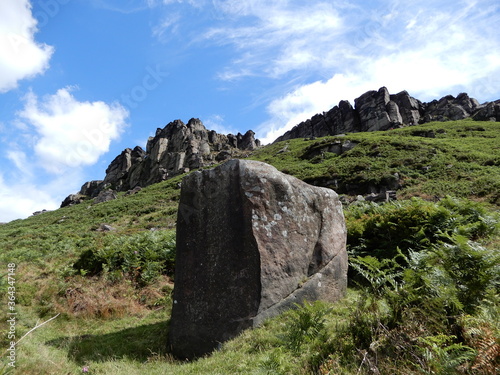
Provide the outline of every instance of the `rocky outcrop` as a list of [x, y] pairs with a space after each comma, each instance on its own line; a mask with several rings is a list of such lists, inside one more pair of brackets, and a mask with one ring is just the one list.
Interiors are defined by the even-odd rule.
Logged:
[[500, 100], [488, 103], [485, 105], [481, 106], [473, 116], [473, 120], [484, 121], [500, 121]]
[[345, 294], [347, 279], [346, 229], [341, 204], [334, 190], [311, 186], [264, 163], [245, 160], [231, 160], [214, 169], [195, 172], [183, 178], [177, 223], [177, 249], [173, 306], [168, 341], [174, 355], [181, 358], [193, 358], [209, 353], [221, 343], [236, 336], [244, 329], [258, 325], [265, 319], [306, 300], [319, 300], [336, 301]]
[[279, 138], [275, 142], [296, 138], [322, 137], [350, 132], [373, 131], [385, 130], [398, 127], [415, 125], [433, 121], [448, 121], [468, 118], [484, 121], [500, 121], [500, 101], [481, 104], [475, 99], [471, 98], [464, 92], [455, 97], [450, 95], [428, 103], [424, 103], [412, 97], [405, 91], [392, 95], [388, 92], [387, 88], [383, 87], [376, 91], [369, 91], [357, 98], [354, 107], [347, 101], [343, 101], [329, 111], [314, 116], [310, 119], [299, 124]]
[[365, 131], [386, 130], [401, 125], [402, 121], [402, 118], [399, 112], [397, 104], [391, 100], [390, 95], [387, 89], [384, 87], [377, 91], [370, 91], [355, 100], [355, 108], [359, 116], [360, 122], [360, 131]]
[[70, 196], [65, 199], [61, 207], [79, 203], [85, 199], [97, 197], [102, 191], [110, 188], [116, 191], [128, 191], [138, 187], [145, 187], [183, 173], [196, 169], [212, 165], [224, 160], [240, 156], [245, 152], [254, 150], [260, 146], [259, 140], [255, 139], [255, 133], [249, 129], [245, 134], [225, 135], [207, 130], [201, 121], [193, 118], [186, 125], [180, 120], [172, 121], [162, 129], [158, 128], [154, 137], [150, 137], [145, 150], [138, 146], [133, 149], [127, 148], [113, 160], [107, 169], [104, 180], [91, 181], [84, 184], [78, 193]]
[[83, 195], [79, 194], [71, 194], [65, 198], [61, 204], [60, 208], [71, 206], [82, 203], [87, 197]]

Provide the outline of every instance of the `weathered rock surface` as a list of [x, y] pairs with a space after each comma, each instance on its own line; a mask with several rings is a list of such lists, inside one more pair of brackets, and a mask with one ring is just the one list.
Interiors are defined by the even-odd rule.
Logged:
[[306, 300], [320, 300], [335, 301], [343, 297], [347, 282], [346, 230], [341, 203], [333, 190], [311, 186], [264, 163], [244, 160], [231, 160], [214, 169], [195, 172], [183, 178], [177, 225], [177, 251], [173, 308], [168, 340], [173, 354], [181, 358], [192, 358], [211, 352], [218, 344], [236, 336], [244, 329], [258, 325], [265, 319]]
[[433, 121], [445, 121], [465, 119], [470, 117], [475, 120], [486, 121], [500, 121], [500, 100], [492, 102], [481, 104], [475, 99], [470, 97], [465, 93], [459, 94], [456, 98], [450, 95], [428, 103], [424, 103], [412, 97], [405, 91], [393, 95], [389, 94], [387, 88], [383, 87], [376, 91], [368, 91], [355, 100], [354, 109], [348, 101], [343, 101], [329, 111], [322, 114], [318, 114], [294, 127], [276, 140], [276, 142], [294, 138], [320, 137], [351, 132], [386, 130], [392, 128], [415, 125]]
[[42, 211], [37, 211], [32, 213], [32, 216], [37, 216], [43, 214], [47, 212], [51, 212], [45, 209], [40, 210]]
[[80, 204], [86, 197], [84, 195], [78, 194], [70, 194], [69, 196], [65, 198], [60, 207], [62, 208], [63, 207], [71, 206], [76, 204]]
[[94, 203], [99, 204], [97, 203], [102, 203], [117, 199], [117, 196], [116, 191], [115, 191], [111, 189], [107, 189], [102, 191], [97, 195], [97, 196], [94, 201]]
[[487, 104], [480, 107], [479, 109], [473, 116], [474, 119], [480, 121], [500, 121], [500, 100], [498, 100], [493, 102], [487, 103]]
[[127, 148], [113, 160], [107, 169], [104, 180], [91, 181], [84, 184], [78, 194], [67, 197], [60, 207], [78, 203], [84, 199], [97, 197], [102, 191], [111, 188], [117, 191], [128, 191], [138, 187], [145, 187], [191, 170], [215, 164], [219, 162], [241, 154], [246, 151], [251, 151], [260, 146], [260, 141], [255, 139], [255, 133], [250, 130], [244, 134], [230, 135], [223, 135], [216, 132], [207, 130], [200, 120], [192, 118], [186, 125], [180, 119], [171, 122], [162, 129], [158, 128], [154, 137], [150, 137], [145, 150], [138, 146], [133, 149]]

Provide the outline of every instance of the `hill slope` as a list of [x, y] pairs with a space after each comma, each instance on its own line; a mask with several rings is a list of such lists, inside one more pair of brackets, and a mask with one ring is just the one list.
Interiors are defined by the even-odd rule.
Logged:
[[[356, 196], [395, 190], [400, 203], [374, 206], [357, 203], [345, 208], [351, 237], [357, 240], [351, 244], [353, 268], [365, 273], [383, 271], [386, 283], [374, 284], [376, 278], [363, 287], [351, 289], [345, 303], [336, 306], [314, 305], [268, 322], [262, 329], [246, 332], [209, 358], [188, 364], [174, 361], [166, 352], [164, 340], [170, 308], [175, 247], [173, 240], [181, 176], [148, 187], [131, 196], [121, 192], [116, 200], [95, 204], [92, 200], [0, 226], [1, 264], [16, 263], [16, 308], [18, 313], [17, 338], [28, 332], [40, 320], [63, 314], [28, 336], [18, 347], [18, 370], [25, 374], [81, 373], [83, 366], [89, 366], [92, 373], [161, 374], [290, 373], [294, 374], [321, 373], [369, 373], [379, 354], [379, 369], [401, 374], [444, 370], [439, 368], [454, 360], [471, 368], [479, 365], [469, 348], [486, 357], [484, 366], [493, 366], [500, 350], [497, 344], [499, 327], [485, 322], [498, 305], [498, 294], [478, 296], [489, 301], [490, 310], [454, 298], [456, 291], [448, 284], [436, 299], [419, 300], [410, 287], [426, 288], [428, 282], [435, 286], [438, 281], [485, 275], [480, 288], [498, 281], [498, 250], [500, 242], [496, 230], [500, 200], [500, 123], [464, 121], [428, 124], [383, 132], [359, 133], [308, 140], [294, 139], [270, 145], [255, 151], [249, 158], [270, 163], [280, 170], [314, 184], [335, 188], [349, 202], [356, 200]], [[424, 233], [424, 237], [413, 238], [426, 249], [419, 261], [428, 272], [430, 263], [443, 268], [441, 276], [425, 273], [415, 262], [405, 266], [405, 281], [390, 273], [391, 260], [363, 258], [370, 251], [368, 238], [376, 238], [370, 230], [381, 231], [387, 225], [400, 229], [415, 226], [409, 233]], [[444, 260], [453, 261], [454, 257], [471, 257], [479, 268], [464, 276], [455, 275]], [[403, 199], [420, 196], [435, 201], [448, 195], [486, 203], [489, 208], [469, 201], [436, 203]], [[434, 225], [442, 231], [443, 236], [428, 237], [420, 228], [428, 219], [445, 221]], [[484, 330], [480, 344], [467, 338], [468, 329]], [[6, 269], [2, 271], [3, 307], [8, 305]], [[3, 321], [1, 343], [8, 348], [7, 323]], [[468, 310], [472, 320], [467, 323], [446, 317], [453, 315], [464, 319]], [[480, 347], [488, 340], [493, 340], [488, 353]], [[390, 288], [392, 281], [401, 286], [397, 293]], [[425, 309], [428, 303], [438, 310], [431, 314]], [[399, 222], [398, 216], [413, 220]], [[467, 240], [474, 240], [477, 245], [467, 245]], [[441, 258], [432, 258], [434, 249]], [[459, 243], [458, 233], [466, 239]], [[298, 334], [310, 330], [310, 335]]]

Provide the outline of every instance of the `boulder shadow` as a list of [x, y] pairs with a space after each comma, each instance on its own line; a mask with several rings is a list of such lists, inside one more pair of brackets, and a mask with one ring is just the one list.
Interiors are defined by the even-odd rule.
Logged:
[[99, 335], [86, 335], [67, 337], [63, 337], [48, 341], [47, 344], [68, 352], [68, 358], [80, 365], [83, 365], [89, 361], [98, 362], [105, 362], [125, 358], [134, 360], [144, 362], [151, 358], [166, 354], [167, 352], [167, 337], [169, 321], [162, 322], [134, 327], [111, 333]]

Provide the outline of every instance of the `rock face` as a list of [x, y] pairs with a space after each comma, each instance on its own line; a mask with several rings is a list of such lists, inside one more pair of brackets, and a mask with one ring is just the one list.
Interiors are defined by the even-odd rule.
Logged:
[[194, 358], [210, 352], [220, 343], [237, 336], [244, 329], [258, 325], [265, 319], [306, 300], [320, 300], [335, 301], [343, 297], [347, 282], [346, 228], [341, 203], [333, 190], [311, 186], [264, 163], [253, 161], [231, 160], [214, 169], [195, 172], [183, 178], [177, 224], [177, 252], [175, 278], [174, 302], [168, 341], [174, 355], [181, 358]]
[[459, 94], [456, 98], [450, 95], [428, 103], [424, 103], [412, 97], [405, 91], [392, 95], [388, 92], [387, 88], [383, 87], [376, 91], [369, 91], [357, 98], [353, 108], [348, 101], [343, 101], [329, 111], [322, 114], [318, 114], [294, 127], [276, 140], [276, 142], [294, 138], [320, 137], [351, 132], [386, 130], [395, 127], [415, 125], [433, 121], [445, 121], [465, 119], [470, 117], [475, 120], [488, 121], [500, 121], [500, 100], [492, 102], [481, 104], [475, 99], [471, 98], [465, 93]]
[[255, 133], [250, 130], [244, 134], [230, 135], [223, 135], [216, 132], [207, 130], [200, 120], [192, 118], [186, 125], [180, 119], [171, 122], [162, 129], [157, 129], [155, 136], [149, 138], [145, 152], [139, 145], [133, 149], [127, 148], [113, 160], [107, 169], [104, 180], [91, 181], [84, 184], [78, 194], [67, 197], [61, 205], [62, 207], [78, 203], [87, 198], [95, 198], [103, 191], [110, 188], [117, 191], [127, 191], [139, 187], [145, 187], [191, 170], [211, 165], [238, 155], [246, 151], [251, 151], [260, 146], [260, 141], [255, 139]]

